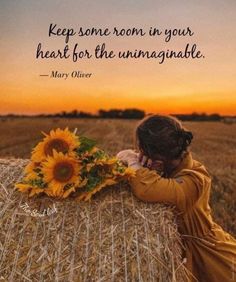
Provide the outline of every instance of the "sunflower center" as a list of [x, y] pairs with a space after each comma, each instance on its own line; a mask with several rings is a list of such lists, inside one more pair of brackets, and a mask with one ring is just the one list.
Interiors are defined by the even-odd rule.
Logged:
[[54, 179], [60, 182], [67, 182], [73, 177], [74, 173], [74, 168], [72, 164], [68, 162], [64, 161], [56, 164], [53, 170], [53, 173]]
[[49, 141], [45, 144], [44, 151], [45, 155], [53, 156], [53, 150], [54, 149], [58, 152], [67, 153], [69, 150], [69, 145], [64, 140], [57, 138], [56, 138]]

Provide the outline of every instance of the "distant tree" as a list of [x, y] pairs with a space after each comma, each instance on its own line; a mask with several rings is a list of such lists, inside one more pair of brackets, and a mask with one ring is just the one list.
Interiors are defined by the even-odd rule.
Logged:
[[93, 114], [81, 111], [80, 111], [78, 115], [78, 117], [83, 118], [91, 118], [95, 117]]
[[66, 117], [67, 113], [66, 111], [62, 111], [60, 115], [60, 116], [65, 117]]
[[133, 108], [135, 109], [125, 109], [123, 112], [123, 118], [128, 119], [141, 119], [145, 116], [145, 112], [142, 110], [137, 109]]
[[99, 113], [99, 117], [104, 118], [122, 118], [122, 110], [118, 109], [105, 110], [100, 109], [98, 113]]
[[222, 119], [222, 118], [219, 114], [215, 113], [213, 114], [212, 114], [209, 116], [210, 120], [217, 121], [221, 121]]
[[141, 110], [137, 109], [124, 109], [126, 110], [117, 109], [105, 110], [101, 109], [100, 111], [99, 109], [99, 117], [104, 118], [112, 118], [129, 119], [140, 119], [144, 117], [145, 116], [145, 112]]
[[78, 112], [75, 108], [75, 110], [71, 111], [71, 117], [77, 118], [76, 117], [78, 116]]
[[183, 121], [218, 121], [222, 120], [222, 117], [218, 114], [214, 114], [208, 115], [205, 113], [198, 113], [194, 112], [191, 114], [177, 114], [173, 116], [175, 116], [179, 119]]
[[56, 117], [69, 118], [93, 118], [94, 116], [90, 113], [85, 112], [81, 111], [79, 111], [75, 109], [70, 112], [63, 111], [60, 113], [52, 115]]

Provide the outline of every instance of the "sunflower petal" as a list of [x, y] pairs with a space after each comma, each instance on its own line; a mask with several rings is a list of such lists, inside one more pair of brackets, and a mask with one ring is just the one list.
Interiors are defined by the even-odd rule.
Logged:
[[32, 188], [30, 192], [29, 197], [33, 197], [33, 196], [38, 194], [44, 192], [44, 189], [40, 188]]
[[17, 189], [21, 192], [27, 192], [33, 187], [28, 184], [18, 183], [16, 184], [15, 185], [15, 189]]
[[72, 187], [70, 188], [64, 192], [62, 197], [65, 198], [66, 198], [73, 192], [75, 192], [75, 187]]

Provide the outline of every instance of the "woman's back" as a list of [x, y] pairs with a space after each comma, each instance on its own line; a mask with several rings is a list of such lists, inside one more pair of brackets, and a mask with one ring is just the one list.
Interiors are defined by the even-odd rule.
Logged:
[[235, 265], [236, 263], [236, 240], [226, 232], [212, 220], [211, 211], [209, 204], [209, 198], [211, 186], [211, 179], [205, 167], [199, 162], [192, 159], [191, 153], [188, 153], [176, 169], [169, 178], [163, 178], [154, 171], [145, 168], [141, 168], [136, 171], [136, 177], [131, 180], [131, 184], [132, 190], [137, 197], [142, 200], [152, 202], [164, 202], [174, 204], [178, 210], [178, 226], [186, 249], [183, 255], [186, 259], [186, 265], [191, 274], [189, 274], [189, 281], [212, 282], [225, 281], [236, 281]]

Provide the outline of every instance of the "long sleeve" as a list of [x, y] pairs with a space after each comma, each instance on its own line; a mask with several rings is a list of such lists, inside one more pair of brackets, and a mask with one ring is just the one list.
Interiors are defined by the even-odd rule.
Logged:
[[164, 178], [162, 177], [154, 171], [146, 168], [142, 168], [136, 171], [136, 177], [132, 178], [130, 182], [133, 193], [141, 200], [149, 202], [163, 202], [170, 203], [175, 205], [181, 210], [185, 210], [194, 204], [200, 196], [202, 192], [204, 185], [204, 177], [198, 172], [193, 171], [189, 169], [185, 169], [180, 172], [173, 178]]

